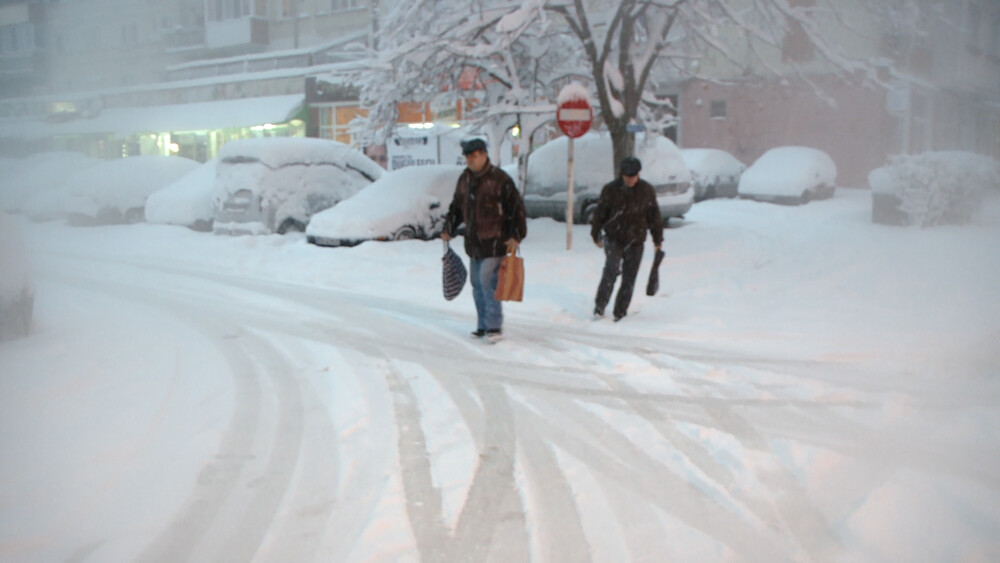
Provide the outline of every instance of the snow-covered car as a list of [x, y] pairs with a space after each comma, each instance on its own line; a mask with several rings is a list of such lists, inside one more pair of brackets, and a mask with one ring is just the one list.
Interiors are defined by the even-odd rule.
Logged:
[[0, 341], [26, 336], [29, 330], [33, 312], [34, 298], [34, 286], [27, 256], [20, 230], [16, 222], [17, 218], [0, 211]]
[[[46, 194], [57, 191], [68, 176], [80, 172], [103, 161], [75, 152], [44, 152], [16, 159], [4, 159], [0, 176], [0, 208], [12, 212], [23, 212], [34, 218], [41, 220], [55, 218], [57, 211], [50, 206], [41, 205], [35, 206], [28, 203], [35, 199], [46, 200]], [[50, 198], [49, 201], [57, 201], [59, 198]]]
[[[642, 135], [636, 137], [636, 155], [642, 162], [641, 178], [653, 185], [657, 192], [657, 200], [664, 218], [681, 217], [691, 209], [694, 199], [690, 173], [679, 150], [673, 142], [659, 135], [650, 143], [645, 142]], [[534, 150], [529, 159], [524, 199], [528, 217], [550, 217], [565, 222], [568, 194], [568, 137], [559, 137]], [[603, 186], [614, 179], [612, 172], [618, 168], [612, 162], [613, 155], [611, 137], [607, 132], [592, 132], [574, 140], [574, 223], [589, 223]]]
[[273, 137], [244, 139], [229, 142], [219, 151], [214, 194], [214, 233], [243, 234], [285, 233], [291, 231], [304, 231], [312, 216], [348, 198], [380, 177], [385, 170], [361, 152], [345, 144], [328, 139], [292, 137]]
[[799, 146], [784, 146], [770, 149], [761, 156], [741, 175], [738, 188], [740, 198], [783, 204], [803, 204], [813, 200], [828, 199], [834, 195], [837, 170], [832, 158], [826, 153], [818, 149]]
[[145, 217], [147, 223], [166, 224], [185, 226], [198, 231], [211, 231], [214, 217], [213, 199], [217, 157], [201, 165], [169, 185], [150, 195], [146, 202]]
[[322, 246], [352, 246], [368, 240], [395, 240], [416, 239], [429, 240], [440, 236], [449, 204], [454, 194], [456, 183], [465, 167], [441, 164], [437, 165], [411, 166], [385, 173], [381, 178], [336, 206], [314, 215], [306, 230], [308, 242]]
[[177, 156], [164, 156], [144, 155], [104, 161], [67, 176], [60, 187], [28, 202], [26, 212], [35, 217], [51, 211], [55, 217], [65, 217], [71, 224], [87, 225], [124, 224], [144, 221], [145, 202], [150, 195], [198, 167], [199, 163], [191, 159]]
[[696, 202], [718, 197], [734, 198], [738, 196], [738, 187], [740, 176], [746, 168], [744, 164], [728, 152], [719, 149], [703, 148], [681, 149], [681, 153], [691, 174], [691, 181], [694, 188], [694, 198]]

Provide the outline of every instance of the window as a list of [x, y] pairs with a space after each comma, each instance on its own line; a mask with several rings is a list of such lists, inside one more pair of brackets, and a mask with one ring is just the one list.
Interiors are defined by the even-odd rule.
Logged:
[[211, 13], [210, 18], [214, 21], [219, 21], [233, 19], [242, 19], [251, 15], [251, 8], [249, 0], [215, 0], [211, 5]]
[[724, 119], [727, 115], [727, 102], [724, 100], [712, 100], [710, 103], [710, 118], [715, 119]]
[[138, 27], [136, 23], [131, 23], [129, 24], [122, 24], [121, 28], [122, 36], [122, 46], [130, 46], [138, 44]]
[[34, 33], [34, 27], [29, 23], [21, 23], [12, 25], [0, 26], [0, 51], [8, 54], [19, 53], [26, 53], [31, 51], [35, 48]]
[[346, 10], [356, 8], [361, 5], [361, 0], [331, 0], [331, 10], [333, 11]]

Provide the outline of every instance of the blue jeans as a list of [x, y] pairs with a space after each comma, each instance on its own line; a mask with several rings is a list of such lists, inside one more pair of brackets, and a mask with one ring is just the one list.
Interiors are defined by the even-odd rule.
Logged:
[[492, 257], [479, 259], [470, 259], [470, 277], [477, 314], [477, 329], [486, 330], [500, 330], [503, 322], [502, 303], [494, 298], [498, 282], [498, 273], [503, 257]]

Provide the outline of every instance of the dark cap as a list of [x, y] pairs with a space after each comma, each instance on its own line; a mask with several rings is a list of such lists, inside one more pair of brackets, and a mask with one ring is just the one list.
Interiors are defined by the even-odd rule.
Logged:
[[468, 155], [480, 150], [486, 152], [487, 148], [485, 141], [479, 137], [467, 140], [461, 141], [461, 144], [463, 155]]
[[620, 171], [623, 176], [634, 176], [638, 174], [642, 167], [639, 159], [633, 156], [630, 156], [623, 159], [620, 165]]

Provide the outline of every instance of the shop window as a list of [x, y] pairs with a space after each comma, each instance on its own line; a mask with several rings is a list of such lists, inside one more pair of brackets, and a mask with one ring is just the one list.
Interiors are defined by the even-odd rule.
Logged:
[[355, 104], [335, 105], [319, 107], [319, 137], [335, 140], [352, 146], [356, 144], [350, 131], [351, 123], [356, 117], [367, 115], [368, 111]]

